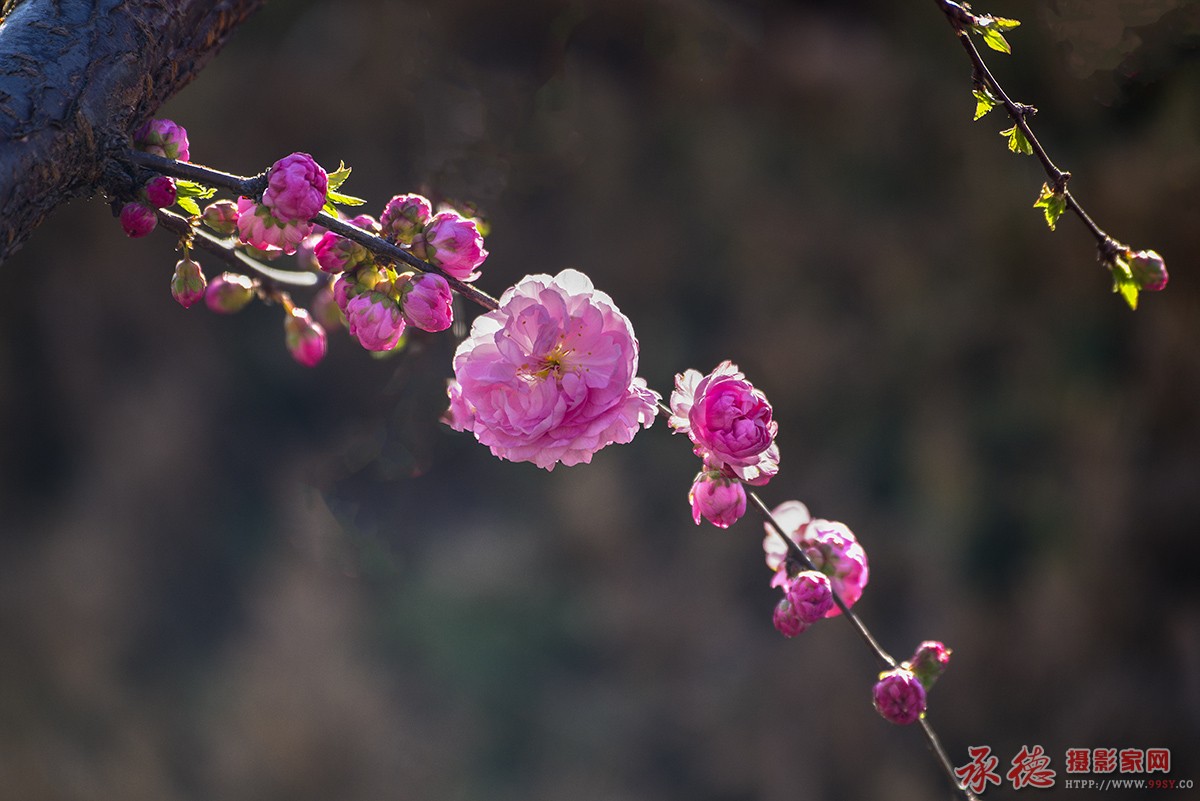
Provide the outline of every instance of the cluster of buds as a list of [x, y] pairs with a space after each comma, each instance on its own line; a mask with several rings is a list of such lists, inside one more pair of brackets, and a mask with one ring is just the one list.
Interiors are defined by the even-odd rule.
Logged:
[[[176, 185], [172, 178], [160, 175], [152, 176], [137, 192], [135, 199], [123, 204], [119, 212], [119, 220], [125, 234], [132, 238], [140, 238], [148, 235], [157, 225], [156, 209], [169, 207], [176, 202]], [[186, 129], [167, 119], [152, 119], [142, 126], [133, 136], [133, 146], [139, 150], [168, 158], [187, 161], [189, 157], [189, 146]]]
[[[770, 585], [783, 591], [784, 597], [776, 608], [774, 618], [776, 628], [787, 637], [795, 636], [817, 619], [837, 616], [842, 613], [834, 598], [834, 593], [848, 609], [860, 599], [869, 578], [869, 570], [865, 551], [851, 530], [842, 523], [812, 518], [806, 506], [798, 501], [792, 500], [779, 505], [771, 513], [772, 518], [788, 536], [790, 546], [766, 523], [763, 544], [766, 564], [773, 574]], [[798, 582], [805, 576], [800, 586], [811, 592], [812, 577], [818, 575], [827, 580], [829, 601], [813, 604], [798, 594]], [[794, 548], [803, 553], [807, 563], [790, 553]], [[797, 625], [794, 617], [800, 617], [804, 625]], [[802, 618], [804, 614], [815, 616], [811, 620]]]
[[694, 453], [703, 461], [702, 469], [694, 480], [689, 496], [696, 524], [703, 518], [724, 529], [743, 516], [746, 509], [746, 496], [743, 484], [764, 485], [778, 472], [779, 450], [775, 442], [778, 426], [772, 418], [772, 408], [764, 394], [750, 383], [734, 364], [726, 360], [706, 376], [693, 369], [677, 375], [670, 401], [671, 416], [668, 424], [677, 433], [685, 433], [692, 440]]
[[912, 658], [893, 669], [881, 673], [873, 689], [873, 700], [876, 709], [883, 718], [897, 725], [909, 725], [919, 720], [925, 714], [928, 692], [947, 666], [952, 651], [939, 641], [925, 641], [920, 644]]

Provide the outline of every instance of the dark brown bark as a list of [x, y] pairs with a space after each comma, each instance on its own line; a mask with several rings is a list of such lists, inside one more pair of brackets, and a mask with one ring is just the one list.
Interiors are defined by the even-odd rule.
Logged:
[[189, 82], [227, 40], [232, 31], [266, 0], [20, 0], [0, 26], [0, 262], [13, 253], [50, 211], [68, 200], [121, 184], [120, 169], [112, 157], [128, 146], [130, 134], [168, 98]]

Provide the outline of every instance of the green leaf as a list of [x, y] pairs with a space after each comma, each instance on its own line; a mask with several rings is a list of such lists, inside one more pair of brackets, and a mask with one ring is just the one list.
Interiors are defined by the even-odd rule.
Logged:
[[328, 190], [332, 191], [338, 189], [346, 180], [349, 176], [352, 170], [339, 160], [339, 169], [328, 174]]
[[331, 190], [327, 192], [327, 201], [341, 205], [353, 206], [357, 206], [365, 204], [366, 200], [357, 197], [345, 195]]
[[988, 27], [990, 28], [980, 29], [980, 32], [986, 45], [993, 50], [1007, 54], [1011, 54], [1011, 47], [1005, 38], [996, 27]]
[[337, 207], [327, 198], [327, 200], [322, 209], [323, 212], [335, 218], [340, 218]]
[[985, 89], [977, 89], [972, 92], [977, 102], [973, 120], [977, 120], [981, 118], [991, 111], [999, 102]]
[[1021, 25], [1020, 20], [1000, 17], [991, 17], [997, 27], [1001, 30], [1012, 30]]
[[1066, 212], [1066, 193], [1055, 192], [1048, 184], [1043, 184], [1042, 191], [1033, 208], [1042, 208], [1048, 227], [1053, 231], [1059, 218]]
[[1033, 155], [1032, 145], [1017, 125], [1012, 127], [1000, 132], [1000, 135], [1008, 137], [1008, 146], [1011, 152], [1028, 155]]
[[201, 209], [192, 197], [177, 195], [176, 204], [182, 209], [192, 216], [199, 216], [201, 213]]
[[1132, 310], [1136, 310], [1137, 306], [1140, 287], [1133, 275], [1128, 260], [1118, 255], [1110, 265], [1113, 278], [1113, 291], [1120, 294]]
[[180, 179], [176, 179], [176, 199], [191, 198], [207, 199], [214, 196], [217, 190], [191, 181]]

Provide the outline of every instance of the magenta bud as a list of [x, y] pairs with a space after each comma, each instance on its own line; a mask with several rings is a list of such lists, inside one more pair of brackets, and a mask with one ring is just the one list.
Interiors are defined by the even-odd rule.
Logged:
[[238, 208], [236, 202], [229, 200], [219, 200], [207, 205], [202, 212], [202, 219], [205, 225], [215, 232], [222, 235], [232, 235], [237, 229]]
[[912, 672], [901, 667], [880, 674], [880, 679], [874, 687], [873, 694], [874, 705], [881, 716], [888, 721], [898, 725], [909, 725], [920, 719], [926, 709], [926, 693], [922, 684]]
[[1163, 258], [1153, 250], [1146, 250], [1133, 253], [1128, 255], [1130, 269], [1134, 278], [1140, 287], [1146, 291], [1160, 291], [1166, 287], [1169, 278]]
[[294, 308], [285, 320], [285, 339], [288, 350], [298, 363], [307, 367], [313, 367], [324, 358], [327, 347], [327, 339], [325, 329], [313, 319], [309, 312], [301, 308]]
[[453, 323], [453, 293], [448, 283], [442, 276], [431, 273], [419, 273], [412, 276], [403, 286], [401, 300], [401, 307], [406, 322], [424, 331], [435, 332], [446, 330]]
[[834, 604], [829, 577], [820, 572], [810, 570], [801, 572], [789, 580], [785, 594], [786, 598], [801, 619], [807, 624], [811, 624], [825, 617]]
[[313, 249], [313, 255], [320, 269], [328, 273], [333, 274], [352, 270], [362, 264], [372, 261], [371, 254], [361, 245], [354, 241], [331, 232], [326, 232], [316, 244]]
[[939, 641], [924, 641], [918, 647], [912, 658], [903, 664], [914, 673], [925, 689], [929, 690], [944, 671], [949, 662], [952, 651]]
[[185, 258], [177, 262], [174, 274], [171, 283], [171, 295], [186, 309], [205, 296], [207, 282], [199, 264], [193, 260]]
[[151, 206], [158, 208], [165, 208], [174, 204], [177, 194], [174, 180], [167, 176], [159, 175], [149, 180], [144, 187], [145, 198]]
[[226, 272], [209, 282], [205, 295], [205, 303], [211, 311], [222, 314], [232, 314], [241, 310], [250, 302], [254, 295], [254, 283], [248, 276]]
[[393, 299], [379, 292], [369, 291], [358, 295], [348, 300], [345, 311], [349, 333], [357, 338], [365, 349], [378, 352], [389, 351], [397, 347], [406, 325], [399, 306]]
[[743, 516], [747, 507], [747, 498], [741, 482], [723, 475], [720, 471], [706, 471], [697, 474], [688, 496], [692, 509], [694, 521], [698, 526], [702, 517], [719, 528], [727, 528]]
[[796, 610], [785, 597], [778, 602], [773, 613], [773, 623], [775, 627], [784, 637], [791, 638], [796, 636], [808, 628], [808, 624], [800, 616]]
[[415, 255], [439, 267], [449, 275], [465, 282], [473, 282], [479, 275], [477, 268], [487, 259], [488, 253], [484, 246], [484, 240], [474, 220], [466, 218], [454, 211], [445, 211], [435, 215], [420, 234], [414, 237], [412, 249]]
[[338, 329], [344, 325], [344, 320], [335, 299], [332, 287], [326, 286], [314, 293], [311, 304], [313, 317], [328, 331]]
[[392, 242], [407, 245], [411, 245], [416, 234], [422, 231], [432, 215], [432, 207], [428, 199], [418, 194], [395, 195], [386, 205], [381, 215], [380, 222], [383, 237]]
[[143, 125], [133, 136], [135, 146], [140, 150], [164, 157], [181, 161], [189, 161], [189, 144], [186, 130], [169, 119], [152, 119]]
[[296, 152], [277, 161], [268, 172], [268, 186], [263, 195], [262, 202], [271, 212], [276, 219], [283, 223], [306, 222], [318, 214], [326, 203], [328, 179], [325, 171], [308, 153]]
[[157, 217], [155, 211], [142, 203], [132, 202], [124, 204], [119, 215], [120, 223], [126, 235], [132, 238], [140, 238], [149, 234], [157, 226]]

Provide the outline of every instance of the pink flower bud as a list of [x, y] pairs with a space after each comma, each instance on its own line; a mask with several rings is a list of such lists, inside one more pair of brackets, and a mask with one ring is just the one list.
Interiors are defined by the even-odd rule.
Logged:
[[193, 260], [186, 258], [177, 262], [174, 274], [171, 283], [171, 293], [175, 300], [186, 309], [205, 296], [207, 282], [199, 264]]
[[131, 238], [139, 238], [147, 236], [157, 226], [157, 217], [155, 211], [142, 203], [132, 202], [124, 204], [119, 215], [120, 223], [126, 235]]
[[312, 312], [315, 319], [328, 331], [338, 329], [344, 325], [344, 319], [340, 310], [336, 303], [332, 288], [327, 286], [315, 292], [312, 301]]
[[371, 254], [361, 244], [331, 232], [327, 232], [322, 236], [313, 249], [314, 256], [321, 270], [331, 274], [352, 270], [361, 264], [366, 263], [372, 260]]
[[367, 232], [375, 235], [379, 235], [381, 230], [380, 225], [371, 215], [361, 214], [350, 219], [349, 223]]
[[319, 213], [325, 204], [328, 182], [327, 173], [306, 153], [297, 152], [277, 161], [270, 170], [268, 176], [268, 187], [263, 194], [263, 204], [270, 209], [275, 218], [284, 223], [297, 222], [306, 222]]
[[373, 351], [389, 351], [396, 347], [405, 329], [405, 322], [399, 306], [392, 299], [381, 293], [369, 291], [349, 299], [346, 308], [347, 326], [350, 334], [356, 337], [365, 349]]
[[439, 267], [449, 275], [465, 282], [473, 281], [480, 275], [476, 270], [487, 257], [488, 253], [484, 247], [484, 241], [474, 221], [463, 217], [453, 210], [439, 213], [432, 218], [423, 232], [413, 239], [413, 253]]
[[897, 668], [880, 674], [880, 678], [873, 691], [874, 705], [880, 715], [890, 722], [899, 725], [909, 725], [919, 720], [926, 708], [926, 692], [921, 683], [912, 672], [903, 668]]
[[358, 294], [360, 294], [353, 277], [347, 274], [342, 274], [335, 279], [331, 287], [334, 301], [338, 309], [345, 315], [347, 311], [348, 304], [351, 299]]
[[134, 144], [139, 150], [167, 158], [183, 161], [189, 161], [189, 144], [186, 130], [169, 119], [152, 119], [143, 125], [134, 135]]
[[238, 201], [237, 212], [237, 228], [240, 241], [264, 251], [281, 251], [286, 254], [294, 254], [313, 228], [312, 223], [305, 221], [284, 222], [273, 215], [271, 209], [242, 196]]
[[702, 517], [719, 528], [727, 528], [745, 514], [747, 503], [745, 491], [740, 481], [726, 477], [718, 471], [702, 471], [696, 477], [689, 493], [689, 501], [691, 505], [694, 522], [698, 525]]
[[401, 306], [405, 321], [424, 331], [437, 332], [449, 328], [453, 321], [453, 295], [449, 284], [442, 276], [431, 273], [419, 273], [412, 276], [402, 289]]
[[174, 180], [167, 176], [159, 175], [149, 180], [144, 189], [146, 198], [150, 205], [159, 208], [169, 207], [175, 203], [177, 193]]
[[791, 638], [796, 636], [808, 628], [809, 624], [802, 619], [797, 611], [785, 597], [778, 602], [773, 613], [773, 625], [784, 637]]
[[817, 571], [802, 571], [790, 580], [786, 590], [785, 597], [802, 620], [807, 624], [811, 624], [825, 617], [834, 605], [830, 582], [827, 576]]
[[947, 667], [952, 651], [939, 641], [924, 641], [918, 647], [912, 658], [903, 665], [913, 672], [926, 690], [930, 689]]
[[1169, 278], [1163, 258], [1153, 250], [1146, 250], [1130, 254], [1129, 259], [1130, 268], [1134, 278], [1142, 289], [1146, 291], [1160, 291], [1166, 287]]
[[326, 333], [323, 327], [313, 319], [309, 312], [301, 308], [295, 308], [285, 319], [285, 339], [287, 347], [294, 359], [300, 364], [307, 367], [313, 367], [323, 359], [326, 353], [327, 345]]
[[215, 232], [222, 235], [232, 235], [237, 229], [238, 205], [231, 200], [219, 200], [207, 205], [202, 212], [202, 219], [205, 225]]
[[383, 237], [391, 242], [407, 245], [411, 245], [415, 236], [422, 231], [432, 215], [432, 208], [429, 200], [418, 194], [395, 195], [386, 205], [380, 219]]
[[209, 282], [205, 295], [205, 303], [211, 311], [222, 314], [230, 314], [238, 312], [250, 302], [254, 295], [254, 283], [248, 276], [226, 272]]

